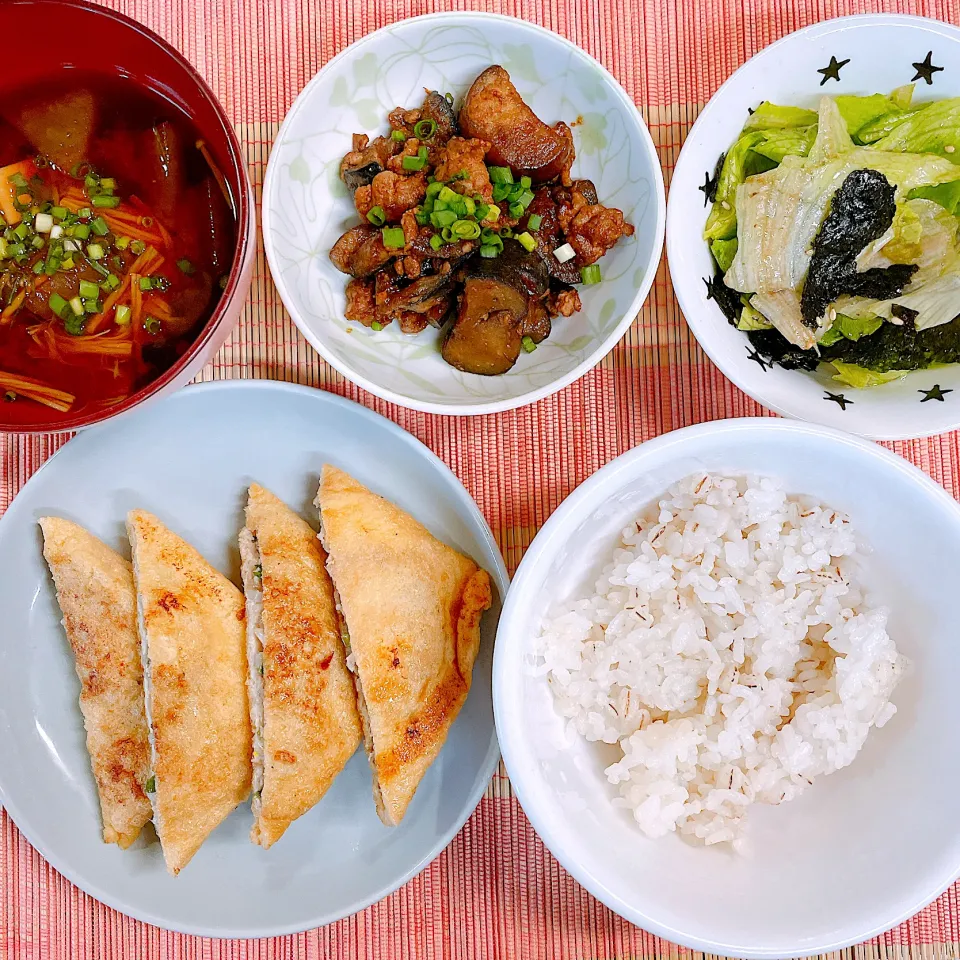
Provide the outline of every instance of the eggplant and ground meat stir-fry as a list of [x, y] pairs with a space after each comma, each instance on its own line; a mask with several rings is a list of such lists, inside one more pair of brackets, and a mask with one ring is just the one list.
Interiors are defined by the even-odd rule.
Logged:
[[379, 331], [395, 320], [404, 333], [414, 334], [452, 319], [440, 348], [445, 361], [464, 372], [489, 375], [501, 374], [549, 335], [554, 318], [571, 316], [582, 307], [576, 285], [600, 283], [599, 259], [623, 237], [635, 232], [620, 210], [600, 205], [594, 184], [569, 176], [575, 153], [571, 130], [563, 121], [551, 127], [539, 119], [523, 101], [503, 67], [490, 66], [474, 81], [458, 113], [450, 96], [429, 90], [419, 109], [396, 108], [389, 114], [390, 134], [370, 141], [365, 134], [354, 134], [352, 151], [343, 158], [339, 175], [350, 190], [363, 223], [346, 231], [329, 254], [336, 267], [353, 278], [347, 285], [345, 318]]

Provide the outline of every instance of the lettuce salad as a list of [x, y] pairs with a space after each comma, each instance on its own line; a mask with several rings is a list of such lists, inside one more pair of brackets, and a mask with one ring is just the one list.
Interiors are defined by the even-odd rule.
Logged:
[[913, 85], [883, 95], [822, 97], [817, 111], [764, 102], [750, 115], [737, 141], [721, 159], [707, 199], [713, 200], [704, 233], [718, 270], [709, 291], [730, 322], [745, 332], [762, 359], [788, 368], [811, 369], [828, 362], [834, 378], [853, 387], [871, 386], [902, 377], [911, 371], [960, 360], [960, 98], [913, 105]]

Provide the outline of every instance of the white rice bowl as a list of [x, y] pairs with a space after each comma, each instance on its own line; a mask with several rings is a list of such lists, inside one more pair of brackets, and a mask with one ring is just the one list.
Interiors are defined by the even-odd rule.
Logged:
[[589, 740], [618, 745], [621, 758], [604, 769], [616, 805], [629, 809], [643, 833], [652, 839], [675, 831], [697, 843], [739, 842], [744, 817], [752, 804], [779, 804], [795, 798], [818, 778], [846, 767], [855, 759], [873, 726], [882, 727], [897, 711], [890, 698], [906, 664], [887, 631], [888, 614], [861, 581], [860, 549], [849, 517], [811, 499], [789, 495], [780, 481], [763, 476], [729, 477], [701, 472], [682, 480], [623, 531], [620, 545], [598, 579], [593, 595], [556, 608], [545, 618], [537, 649], [558, 710], [573, 731]]

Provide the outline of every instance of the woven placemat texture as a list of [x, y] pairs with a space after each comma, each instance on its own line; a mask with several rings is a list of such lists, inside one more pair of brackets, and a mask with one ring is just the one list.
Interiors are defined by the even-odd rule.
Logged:
[[[502, 767], [467, 825], [438, 859], [400, 891], [354, 917], [312, 932], [269, 940], [217, 941], [169, 933], [124, 917], [82, 893], [48, 866], [5, 815], [0, 813], [0, 960], [341, 960], [524, 958], [642, 958], [693, 956], [617, 918], [576, 884], [546, 851], [521, 812]], [[689, 127], [714, 90], [749, 57], [784, 34], [824, 18], [879, 11], [920, 14], [960, 24], [960, 0], [869, 2], [865, 0], [474, 0], [467, 2], [366, 0], [112, 0], [107, 4], [143, 22], [184, 52], [206, 78], [235, 123], [244, 144], [258, 199], [273, 138], [294, 97], [321, 66], [354, 40], [392, 21], [440, 10], [480, 9], [521, 17], [563, 34], [605, 64], [644, 112], [668, 180]], [[240, 324], [201, 379], [270, 378], [302, 383], [350, 397], [395, 420], [435, 451], [462, 480], [490, 522], [512, 573], [542, 522], [575, 487], [612, 458], [651, 437], [696, 422], [766, 412], [730, 384], [708, 361], [685, 326], [662, 262], [652, 292], [628, 334], [597, 368], [559, 394], [524, 409], [486, 417], [448, 418], [412, 412], [371, 397], [324, 364], [295, 328], [271, 282], [260, 244], [252, 290]], [[960, 949], [960, 908], [956, 886], [916, 917], [879, 939], [843, 952], [849, 958], [956, 958]], [[0, 436], [0, 513], [28, 478], [68, 437]], [[888, 445], [960, 497], [960, 450], [956, 434]]]

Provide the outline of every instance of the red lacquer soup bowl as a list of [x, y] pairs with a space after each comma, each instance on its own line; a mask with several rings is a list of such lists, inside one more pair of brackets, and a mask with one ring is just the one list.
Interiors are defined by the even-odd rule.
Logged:
[[0, 5], [0, 37], [57, 37], [57, 43], [10, 43], [0, 85], [0, 431], [49, 432], [79, 429], [118, 415], [189, 382], [221, 346], [241, 313], [252, 277], [256, 230], [254, 199], [240, 145], [228, 118], [199, 74], [174, 48], [135, 21], [81, 0], [4, 0]]

